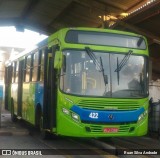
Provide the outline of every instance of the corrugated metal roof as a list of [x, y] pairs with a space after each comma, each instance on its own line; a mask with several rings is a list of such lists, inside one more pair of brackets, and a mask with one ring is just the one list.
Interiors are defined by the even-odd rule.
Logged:
[[[121, 13], [128, 12], [132, 12], [134, 9], [147, 2], [147, 0], [136, 0], [132, 1], [124, 0], [86, 0], [33, 0], [13, 0], [15, 1], [9, 0], [0, 0], [0, 25], [23, 25], [30, 28], [35, 29], [49, 33], [49, 34], [62, 27], [71, 26], [81, 26], [100, 27], [102, 24], [102, 20], [98, 17], [104, 15], [117, 18], [122, 18]], [[110, 21], [113, 20], [111, 17]]]
[[[148, 39], [149, 43], [149, 47], [151, 51], [151, 55], [154, 59], [155, 54], [157, 54], [153, 52], [160, 52], [160, 4], [160, 0], [132, 0], [134, 1], [126, 0], [13, 0], [0, 0], [0, 26], [9, 25], [14, 25], [20, 28], [24, 27], [40, 32], [50, 34], [61, 28], [66, 27], [74, 27], [78, 26], [89, 27], [107, 27], [112, 24], [117, 23], [111, 26], [114, 28], [123, 30], [127, 30], [145, 35]], [[120, 13], [130, 13], [125, 19]], [[103, 19], [104, 17], [109, 20], [104, 22]]]

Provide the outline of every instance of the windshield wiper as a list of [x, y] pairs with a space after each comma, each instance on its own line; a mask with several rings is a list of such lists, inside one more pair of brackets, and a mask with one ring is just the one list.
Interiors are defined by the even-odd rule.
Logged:
[[141, 45], [143, 41], [143, 37], [140, 37], [138, 41], [137, 42], [137, 46], [140, 47], [140, 45]]
[[117, 58], [117, 67], [114, 72], [117, 72], [117, 76], [118, 86], [119, 84], [120, 77], [119, 73], [124, 66], [125, 66], [128, 61], [130, 57], [130, 56], [133, 52], [134, 51], [130, 50], [129, 51], [124, 57], [119, 64], [118, 57]]
[[89, 47], [85, 47], [85, 49], [88, 55], [93, 61], [93, 63], [97, 66], [98, 66], [99, 71], [103, 73], [102, 74], [104, 81], [105, 85], [108, 84], [108, 77], [109, 76], [105, 75], [104, 70], [102, 59], [100, 56], [100, 62], [98, 61], [96, 56], [95, 55]]
[[[119, 75], [119, 71], [117, 71], [117, 78], [118, 84], [119, 86], [119, 82], [120, 76]], [[117, 56], [117, 69], [119, 64], [118, 58]]]
[[102, 60], [102, 58], [100, 56], [100, 60], [102, 71], [102, 73], [105, 85], [108, 84], [108, 76], [106, 74], [105, 76], [103, 63]]
[[[117, 64], [117, 67], [114, 72], [118, 72], [122, 70], [121, 69], [125, 66], [129, 59], [131, 54], [134, 52], [130, 50], [129, 51], [124, 57], [120, 63], [121, 64]], [[118, 60], [117, 59], [117, 61], [118, 61]]]
[[91, 60], [93, 60], [93, 62], [97, 67], [98, 65], [98, 68], [100, 72], [104, 70], [103, 69], [101, 63], [100, 64], [95, 55], [89, 47], [85, 47], [85, 49], [87, 53]]

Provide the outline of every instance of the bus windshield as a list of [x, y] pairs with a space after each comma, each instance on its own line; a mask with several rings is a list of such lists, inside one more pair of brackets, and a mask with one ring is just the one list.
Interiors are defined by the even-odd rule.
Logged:
[[[74, 95], [87, 96], [108, 97], [108, 98], [112, 97], [117, 98], [142, 98], [147, 96], [148, 94], [147, 81], [148, 83], [148, 72], [146, 64], [147, 58], [144, 56], [135, 55], [131, 54], [123, 66], [121, 64], [125, 58], [128, 52], [123, 53], [125, 54], [119, 53], [102, 52], [87, 50], [65, 50], [63, 52], [64, 56], [64, 60], [63, 67], [61, 71], [60, 88], [63, 92]], [[121, 65], [121, 70], [120, 68]]]

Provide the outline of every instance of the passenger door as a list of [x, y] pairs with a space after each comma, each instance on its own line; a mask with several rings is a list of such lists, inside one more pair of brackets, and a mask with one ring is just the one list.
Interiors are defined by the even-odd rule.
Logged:
[[18, 110], [17, 113], [18, 111], [18, 116], [20, 116], [21, 118], [22, 114], [22, 97], [23, 83], [23, 74], [24, 60], [20, 61], [19, 62], [19, 67], [18, 71], [19, 69], [18, 76]]
[[5, 109], [10, 110], [11, 110], [10, 104], [11, 96], [11, 87], [12, 73], [12, 66], [9, 66], [5, 68], [5, 104], [4, 102], [5, 106]]
[[56, 117], [57, 99], [57, 93], [56, 76], [56, 71], [53, 66], [54, 64], [54, 59], [55, 49], [53, 48], [49, 50], [48, 49], [46, 53], [44, 68], [45, 72], [44, 73], [44, 98], [43, 113], [43, 117], [44, 117], [43, 121], [44, 129], [51, 129], [56, 127]]

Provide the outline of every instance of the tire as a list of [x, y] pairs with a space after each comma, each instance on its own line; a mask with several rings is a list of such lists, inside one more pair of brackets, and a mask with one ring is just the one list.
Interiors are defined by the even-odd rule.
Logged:
[[51, 137], [51, 132], [50, 134], [47, 130], [43, 129], [43, 117], [41, 115], [40, 122], [40, 135], [43, 140], [50, 139]]
[[15, 114], [14, 113], [14, 102], [12, 97], [11, 102], [11, 118], [12, 122], [16, 122], [17, 120], [17, 118]]
[[35, 116], [35, 124], [36, 130], [37, 128], [40, 132], [40, 130], [41, 126], [40, 128], [41, 120], [40, 120], [42, 116], [42, 111], [40, 105], [37, 105]]
[[49, 139], [50, 137], [50, 133], [44, 129], [43, 128], [43, 120], [42, 111], [40, 105], [37, 105], [35, 119], [35, 124], [36, 130], [37, 128], [40, 133], [41, 138], [44, 139]]

